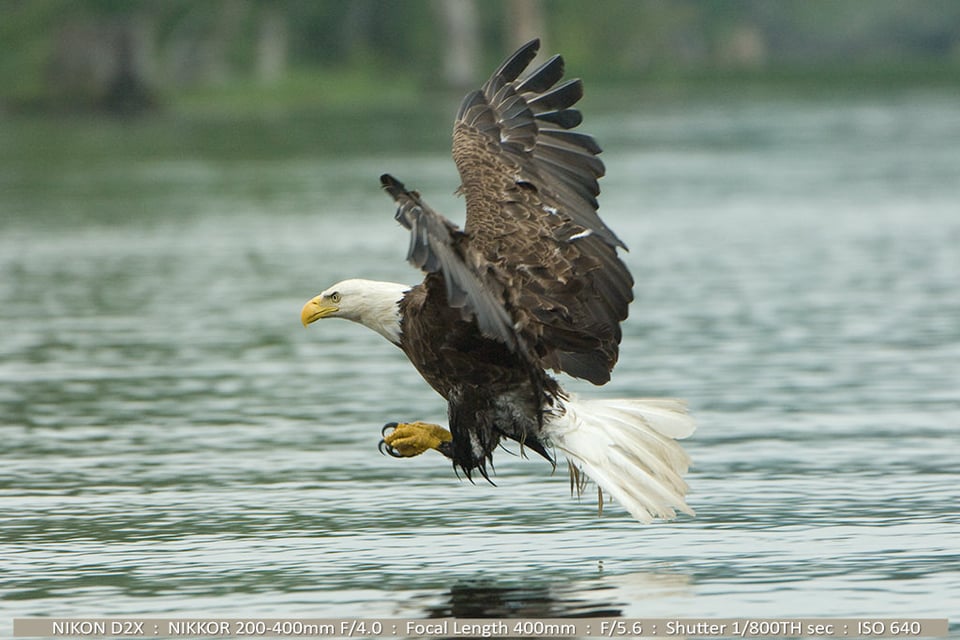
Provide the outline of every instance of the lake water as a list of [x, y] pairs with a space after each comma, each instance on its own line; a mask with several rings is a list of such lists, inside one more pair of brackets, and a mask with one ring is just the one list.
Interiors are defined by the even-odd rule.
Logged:
[[300, 305], [331, 283], [350, 275], [413, 282], [419, 277], [403, 260], [408, 240], [376, 178], [389, 170], [457, 221], [463, 216], [445, 140], [451, 108], [418, 122], [404, 116], [201, 122], [170, 118], [141, 122], [4, 120], [0, 127], [0, 633], [9, 634], [13, 616], [176, 616], [363, 617], [623, 615], [633, 617], [825, 616], [950, 617], [960, 635], [960, 108], [955, 96], [925, 90], [809, 98], [763, 97], [646, 101], [631, 110], [605, 108], [602, 96], [590, 101], [586, 124], [606, 149], [601, 214], [627, 244], [637, 287], [619, 364], [608, 386], [568, 385], [584, 395], [684, 397], [699, 420], [699, 430], [685, 445], [695, 461], [689, 477], [696, 517], [642, 527], [614, 504], [598, 517], [592, 490], [580, 501], [569, 495], [566, 472], [541, 461], [498, 454], [496, 487], [459, 481], [441, 455], [399, 461], [377, 453], [381, 424], [397, 420], [445, 420], [445, 407], [396, 349], [365, 328], [334, 320], [302, 329]]

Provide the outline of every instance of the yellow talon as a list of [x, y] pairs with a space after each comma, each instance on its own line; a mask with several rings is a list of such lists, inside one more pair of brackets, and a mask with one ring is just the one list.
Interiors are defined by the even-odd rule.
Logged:
[[393, 431], [383, 436], [383, 442], [403, 457], [411, 457], [419, 455], [429, 449], [438, 449], [441, 444], [452, 441], [452, 434], [446, 429], [438, 425], [417, 421], [417, 422], [397, 424]]

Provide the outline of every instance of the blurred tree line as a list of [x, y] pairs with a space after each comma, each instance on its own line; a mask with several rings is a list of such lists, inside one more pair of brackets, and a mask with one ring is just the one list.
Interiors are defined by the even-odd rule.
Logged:
[[581, 74], [612, 81], [659, 74], [689, 75], [737, 72], [771, 74], [786, 70], [808, 70], [934, 67], [952, 72], [960, 68], [960, 2], [948, 0], [583, 0], [0, 0], [0, 104], [20, 108], [144, 110], [189, 91], [228, 85], [278, 87], [292, 78], [332, 72], [342, 81], [352, 77], [368, 78], [371, 94], [379, 84], [404, 80], [418, 87], [471, 86], [511, 48], [536, 34], [544, 38], [546, 49], [560, 48]]

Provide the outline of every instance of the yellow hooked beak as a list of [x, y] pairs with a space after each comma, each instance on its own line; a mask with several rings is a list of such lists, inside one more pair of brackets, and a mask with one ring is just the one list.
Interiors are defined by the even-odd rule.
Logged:
[[317, 296], [306, 303], [303, 307], [301, 313], [301, 320], [304, 327], [320, 319], [330, 316], [339, 311], [339, 307], [333, 304], [322, 296]]

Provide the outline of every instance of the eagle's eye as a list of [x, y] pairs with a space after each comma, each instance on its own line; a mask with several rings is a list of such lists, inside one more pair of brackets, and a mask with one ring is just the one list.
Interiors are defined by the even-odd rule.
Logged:
[[329, 299], [334, 303], [339, 303], [341, 299], [341, 294], [338, 292], [334, 292], [329, 295]]

